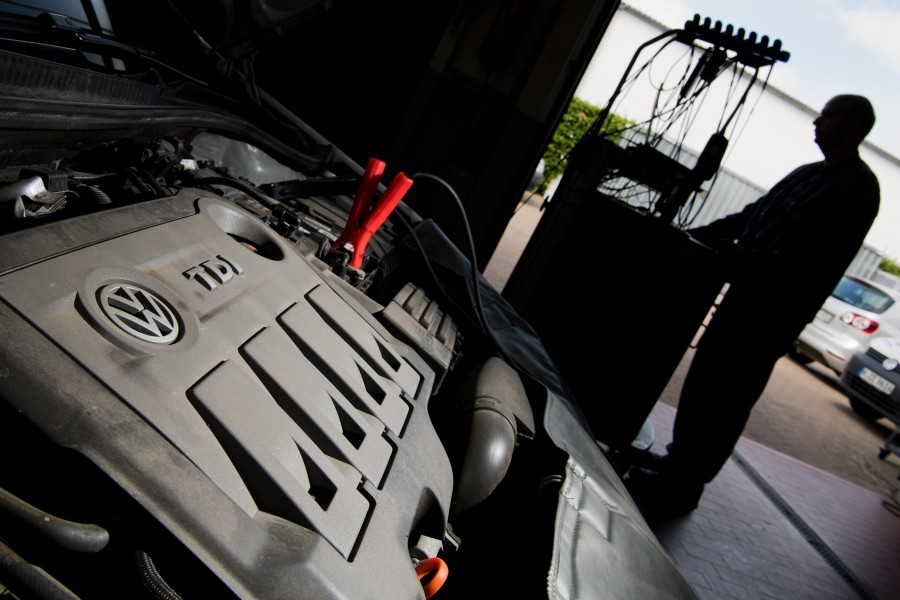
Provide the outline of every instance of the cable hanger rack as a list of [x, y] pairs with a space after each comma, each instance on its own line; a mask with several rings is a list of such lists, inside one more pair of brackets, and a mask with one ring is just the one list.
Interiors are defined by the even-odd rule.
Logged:
[[[789, 61], [790, 54], [782, 48], [782, 41], [731, 25], [694, 15], [682, 28], [666, 31], [639, 46], [611, 96], [598, 117], [576, 146], [573, 157], [580, 152], [595, 156], [585, 164], [602, 165], [595, 174], [595, 185], [614, 197], [643, 196], [646, 213], [671, 223], [706, 182], [714, 178], [718, 171], [741, 112], [762, 69], [770, 70], [776, 63]], [[653, 115], [642, 123], [639, 135], [632, 135], [625, 147], [611, 138], [621, 135], [623, 131], [607, 131], [603, 129], [624, 89], [637, 79], [631, 76], [641, 54], [652, 45], [667, 45], [674, 42], [688, 46], [690, 53], [690, 64], [678, 82], [677, 94], [669, 95], [672, 105], [660, 112], [655, 105]], [[733, 89], [727, 98], [733, 105], [729, 113], [724, 106], [718, 123], [692, 168], [678, 162], [686, 135], [706, 94], [715, 80], [730, 68], [734, 71], [731, 86], [736, 89], [735, 81], [743, 82], [744, 89], [737, 97]], [[665, 152], [659, 149], [666, 133], [673, 128], [678, 119], [685, 119], [680, 137]], [[639, 69], [638, 76], [662, 53], [662, 47]], [[663, 130], [654, 133], [654, 125], [663, 120], [666, 124]], [[645, 141], [635, 142], [642, 135]]]

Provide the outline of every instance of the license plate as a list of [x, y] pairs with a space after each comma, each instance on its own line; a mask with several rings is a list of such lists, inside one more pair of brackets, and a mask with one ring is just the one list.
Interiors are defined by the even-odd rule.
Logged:
[[895, 384], [889, 381], [865, 367], [861, 367], [858, 372], [858, 377], [879, 391], [887, 395], [891, 394], [895, 388]]
[[818, 314], [817, 312], [816, 318], [824, 321], [825, 322], [829, 322], [833, 319], [834, 315], [831, 313], [823, 309], [819, 309]]

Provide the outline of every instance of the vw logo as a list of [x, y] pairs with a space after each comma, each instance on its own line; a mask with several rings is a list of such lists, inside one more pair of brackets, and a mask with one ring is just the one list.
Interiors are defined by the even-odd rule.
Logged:
[[890, 371], [896, 369], [899, 363], [897, 359], [892, 358], [888, 358], [883, 361], [882, 366], [885, 370]]
[[97, 293], [100, 305], [106, 316], [125, 332], [141, 340], [156, 344], [170, 344], [177, 340], [181, 332], [179, 322], [173, 310], [162, 300], [151, 292], [137, 286], [125, 284], [111, 284], [100, 288]]

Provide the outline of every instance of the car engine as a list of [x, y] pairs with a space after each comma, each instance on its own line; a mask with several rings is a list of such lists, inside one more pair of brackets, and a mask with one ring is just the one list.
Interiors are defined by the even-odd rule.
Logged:
[[[48, 556], [36, 565], [81, 597], [96, 597], [115, 580], [118, 594], [148, 581], [182, 591], [237, 587], [260, 597], [358, 596], [348, 591], [365, 589], [368, 598], [413, 597], [422, 589], [409, 557], [423, 561], [462, 541], [444, 526], [455, 501], [463, 510], [486, 499], [504, 476], [518, 441], [534, 436], [534, 418], [521, 377], [502, 359], [476, 351], [464, 359], [464, 337], [457, 323], [416, 283], [402, 278], [403, 266], [387, 265], [404, 253], [389, 230], [373, 238], [369, 272], [347, 266], [349, 252], [331, 249], [347, 216], [320, 198], [294, 198], [276, 204], [220, 163], [224, 155], [250, 156], [237, 168], [273, 176], [283, 168], [251, 146], [209, 133], [191, 139], [162, 138], [150, 144], [103, 144], [58, 164], [9, 167], [3, 187], [2, 298], [4, 413], [0, 426], [8, 465], [1, 479], [9, 510], [24, 517], [2, 536], [15, 554]], [[288, 187], [352, 189], [359, 177], [286, 180], [270, 192], [283, 196]], [[452, 414], [457, 429], [441, 440], [430, 413]], [[463, 462], [453, 468], [448, 448]], [[217, 582], [225, 570], [235, 581]]]
[[[479, 274], [470, 239], [454, 243], [433, 220], [420, 218], [403, 196], [456, 204], [465, 223], [465, 211], [450, 184], [428, 173], [391, 173], [377, 157], [360, 166], [259, 89], [245, 102], [118, 43], [75, 28], [61, 16], [42, 12], [38, 31], [8, 25], [0, 46], [0, 390], [0, 598], [308, 598], [397, 599], [487, 597], [694, 597], [636, 509], [535, 332]], [[124, 55], [136, 69], [94, 59], [100, 51]]]

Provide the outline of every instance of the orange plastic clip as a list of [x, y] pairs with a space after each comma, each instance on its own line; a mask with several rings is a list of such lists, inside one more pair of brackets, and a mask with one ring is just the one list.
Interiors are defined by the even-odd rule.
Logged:
[[430, 598], [444, 585], [449, 573], [449, 569], [446, 563], [440, 557], [432, 557], [424, 560], [416, 566], [416, 572], [420, 581], [427, 575], [431, 574], [431, 578], [423, 583], [423, 588], [426, 598]]
[[399, 203], [412, 184], [412, 180], [402, 173], [398, 173], [379, 200], [373, 204], [373, 199], [385, 167], [385, 163], [378, 159], [370, 158], [356, 194], [346, 225], [338, 238], [332, 245], [332, 249], [339, 249], [349, 242], [352, 246], [353, 250], [349, 265], [357, 269], [361, 267], [365, 249], [369, 240]]

